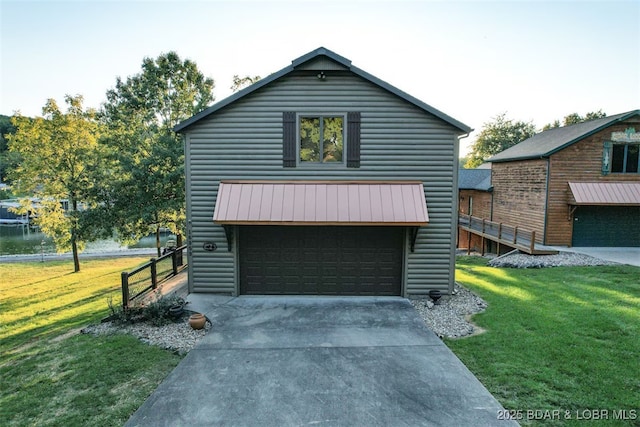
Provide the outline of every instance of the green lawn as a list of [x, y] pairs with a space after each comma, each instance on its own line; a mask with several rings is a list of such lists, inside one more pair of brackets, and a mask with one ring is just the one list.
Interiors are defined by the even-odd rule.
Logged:
[[[562, 420], [536, 421], [536, 425], [555, 425], [580, 423], [576, 418], [592, 416], [594, 410], [607, 410], [608, 421], [590, 421], [591, 425], [640, 425], [640, 268], [628, 266], [562, 267], [539, 269], [512, 269], [487, 267], [485, 258], [459, 257], [456, 266], [456, 280], [482, 297], [489, 305], [485, 312], [474, 316], [473, 321], [488, 332], [477, 336], [445, 342], [506, 409], [525, 411], [522, 424], [527, 424], [526, 410], [561, 410]], [[636, 420], [612, 420], [618, 410], [635, 411]], [[568, 413], [573, 421], [563, 420]]]
[[150, 347], [129, 336], [120, 335], [101, 337], [78, 335], [72, 332], [88, 324], [98, 322], [109, 313], [107, 302], [110, 295], [116, 303], [120, 302], [120, 273], [145, 262], [147, 258], [120, 258], [82, 261], [82, 272], [74, 273], [71, 261], [61, 261], [6, 264], [0, 264], [0, 418], [0, 424], [12, 426], [37, 425], [67, 426], [76, 425], [107, 426], [121, 426], [160, 382], [177, 364], [181, 357], [155, 347]]
[[[589, 415], [583, 411], [607, 410], [610, 419], [616, 410], [634, 410], [640, 418], [640, 268], [623, 266], [558, 268], [521, 270], [488, 268], [485, 259], [462, 257], [457, 262], [457, 280], [483, 297], [490, 304], [486, 312], [475, 316], [474, 321], [488, 331], [484, 334], [459, 340], [447, 340], [447, 344], [508, 410], [532, 410], [567, 410], [573, 417]], [[36, 425], [69, 425], [121, 426], [179, 361], [180, 356], [143, 344], [130, 336], [93, 337], [68, 333], [108, 315], [107, 298], [112, 295], [119, 302], [119, 273], [144, 262], [146, 258], [121, 258], [104, 260], [83, 261], [81, 273], [72, 273], [71, 262], [0, 264], [0, 424], [11, 426]], [[638, 420], [623, 422], [608, 420], [604, 425], [638, 425]], [[536, 425], [561, 425], [567, 421], [536, 422]], [[588, 425], [599, 425], [604, 422], [590, 421]]]

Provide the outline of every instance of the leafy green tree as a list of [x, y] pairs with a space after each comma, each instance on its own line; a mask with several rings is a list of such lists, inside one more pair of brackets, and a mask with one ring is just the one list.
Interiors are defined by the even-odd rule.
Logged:
[[155, 59], [143, 58], [141, 73], [124, 80], [117, 78], [115, 87], [107, 92], [107, 101], [103, 106], [102, 118], [108, 129], [108, 135], [102, 140], [113, 152], [108, 168], [113, 172], [113, 181], [103, 195], [104, 208], [123, 241], [134, 241], [150, 233], [155, 233], [157, 251], [160, 256], [160, 229], [165, 226], [178, 236], [178, 244], [181, 244], [181, 234], [185, 224], [184, 155], [182, 139], [173, 132], [173, 127], [180, 122], [205, 109], [213, 100], [214, 81], [210, 78], [205, 78], [193, 61], [183, 60], [174, 52], [168, 52]]
[[463, 156], [465, 157], [459, 157], [458, 162], [459, 163], [458, 165], [459, 169], [465, 168], [465, 166], [469, 159], [468, 160], [468, 156]]
[[[79, 96], [65, 96], [68, 111], [63, 113], [53, 99], [48, 100], [43, 108], [43, 117], [31, 119], [17, 115], [13, 117], [12, 122], [17, 129], [15, 134], [9, 135], [9, 151], [18, 154], [21, 159], [20, 164], [9, 172], [17, 193], [34, 197], [39, 203], [32, 203], [31, 197], [22, 200], [22, 212], [29, 210], [35, 213], [35, 222], [47, 236], [52, 237], [59, 252], [72, 250], [75, 272], [81, 271], [78, 254], [83, 250], [85, 242], [93, 240], [100, 234], [99, 228], [82, 217], [96, 204], [89, 195], [91, 190], [98, 184], [94, 180], [93, 170], [100, 168], [100, 149], [97, 142], [101, 131], [99, 123], [95, 120], [95, 112], [91, 110], [84, 110], [82, 106], [83, 98]], [[68, 203], [68, 207], [62, 205]]]
[[10, 116], [0, 115], [0, 182], [4, 182], [7, 181], [7, 172], [12, 166], [15, 167], [19, 160], [18, 156], [14, 153], [9, 152], [8, 147], [8, 136], [15, 133], [16, 129], [11, 120]]
[[546, 124], [543, 128], [543, 131], [562, 126], [567, 126], [584, 122], [600, 118], [606, 117], [606, 114], [601, 110], [586, 113], [585, 116], [581, 116], [577, 113], [573, 113], [568, 115], [564, 117], [562, 125], [559, 120], [555, 120], [554, 122]]
[[252, 77], [248, 75], [241, 78], [239, 75], [233, 75], [233, 82], [230, 88], [234, 93], [250, 85], [255, 83], [262, 78], [258, 75]]
[[502, 113], [489, 122], [483, 124], [483, 128], [479, 134], [476, 140], [472, 145], [465, 168], [475, 168], [481, 164], [488, 158], [515, 145], [536, 134], [535, 126], [530, 122], [515, 121], [506, 118], [506, 113]]

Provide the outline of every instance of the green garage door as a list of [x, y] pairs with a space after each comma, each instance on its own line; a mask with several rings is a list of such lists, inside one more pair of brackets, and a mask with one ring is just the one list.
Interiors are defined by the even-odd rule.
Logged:
[[403, 255], [404, 227], [361, 227], [281, 226], [240, 226], [239, 245], [240, 294], [345, 295], [401, 295]]
[[574, 213], [572, 245], [576, 247], [640, 247], [640, 207], [634, 206], [579, 206]]

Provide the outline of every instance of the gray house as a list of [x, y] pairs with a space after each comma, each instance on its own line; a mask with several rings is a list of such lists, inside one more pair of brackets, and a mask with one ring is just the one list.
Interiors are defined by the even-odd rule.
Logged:
[[179, 124], [174, 130], [184, 135], [189, 255], [189, 292], [243, 294], [360, 295], [394, 295], [425, 294], [434, 289], [448, 293], [453, 289], [457, 212], [457, 171], [459, 138], [471, 131], [469, 127], [351, 64], [349, 60], [322, 47], [295, 60], [292, 64]]

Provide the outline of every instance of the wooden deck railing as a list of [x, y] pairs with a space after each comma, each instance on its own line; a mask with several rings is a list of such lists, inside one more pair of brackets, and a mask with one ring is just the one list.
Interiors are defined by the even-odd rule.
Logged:
[[121, 278], [122, 298], [123, 308], [127, 309], [132, 301], [157, 288], [158, 283], [176, 275], [186, 267], [183, 256], [183, 252], [186, 248], [186, 244], [158, 258], [153, 258], [148, 262], [130, 272], [121, 272]]
[[546, 249], [536, 248], [536, 235], [535, 230], [529, 230], [516, 226], [491, 221], [486, 219], [460, 213], [458, 223], [459, 228], [473, 234], [479, 235], [480, 237], [517, 249], [530, 254], [555, 254], [557, 251]]

